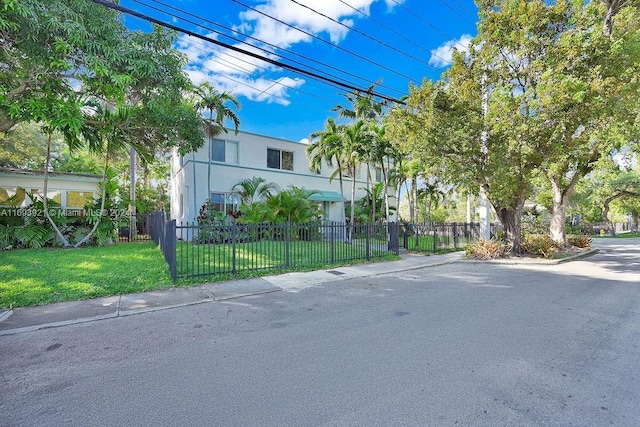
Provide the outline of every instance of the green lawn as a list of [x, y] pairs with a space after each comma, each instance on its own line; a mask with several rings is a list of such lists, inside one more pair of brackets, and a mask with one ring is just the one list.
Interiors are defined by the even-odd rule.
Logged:
[[[283, 241], [261, 240], [256, 242], [238, 243], [234, 246], [230, 244], [194, 244], [190, 242], [177, 242], [177, 270], [178, 276], [193, 275], [218, 275], [230, 273], [234, 270], [238, 272], [255, 270], [280, 270], [285, 269], [288, 259], [288, 270], [297, 269], [319, 268], [358, 261], [363, 262], [366, 258], [366, 245], [364, 241], [355, 240], [353, 244], [348, 244], [341, 242], [317, 241], [294, 241], [287, 243]], [[369, 258], [397, 259], [397, 257], [387, 251], [386, 242], [381, 242], [371, 239]], [[235, 251], [235, 267], [233, 263]]]
[[621, 233], [617, 234], [614, 236], [607, 234], [603, 236], [597, 235], [592, 236], [596, 238], [636, 238], [640, 237], [640, 232], [628, 232], [626, 233]]
[[[154, 243], [122, 243], [107, 247], [92, 247], [77, 249], [29, 249], [0, 252], [0, 307], [18, 307], [154, 290], [173, 286], [169, 270], [160, 251]], [[201, 283], [205, 280], [226, 280], [236, 277], [254, 277], [275, 270], [282, 271], [285, 258], [285, 242], [270, 242], [260, 245], [246, 243], [236, 245], [236, 276], [231, 275], [233, 247], [225, 244], [199, 245], [184, 242], [177, 245], [178, 274], [198, 272], [216, 275], [198, 278], [180, 279], [178, 283], [182, 285]], [[360, 241], [350, 245], [339, 243], [334, 246], [335, 264], [331, 264], [331, 247], [324, 242], [291, 242], [289, 246], [290, 266], [286, 271], [299, 271], [360, 263], [364, 262], [365, 246]], [[371, 246], [370, 255], [378, 261], [399, 258], [385, 250], [382, 244]], [[261, 265], [262, 271], [251, 271]]]
[[140, 292], [172, 286], [169, 270], [158, 248], [152, 243], [127, 243], [104, 247], [92, 247], [77, 249], [28, 249], [5, 252], [0, 252], [0, 307], [10, 307], [34, 305], [120, 294]]

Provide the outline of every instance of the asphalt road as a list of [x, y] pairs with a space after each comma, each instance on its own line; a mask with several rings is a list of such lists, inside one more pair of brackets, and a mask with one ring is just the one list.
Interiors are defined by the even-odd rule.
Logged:
[[0, 337], [0, 426], [42, 426], [199, 425], [214, 426], [355, 425], [514, 426], [541, 425], [640, 426], [640, 241], [634, 240], [623, 246], [614, 240], [602, 253], [583, 260], [559, 265], [519, 265], [461, 263], [321, 285], [294, 292], [282, 292]]

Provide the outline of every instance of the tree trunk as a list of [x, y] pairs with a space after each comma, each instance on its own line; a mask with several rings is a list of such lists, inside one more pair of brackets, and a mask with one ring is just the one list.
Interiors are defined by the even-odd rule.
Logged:
[[[214, 112], [210, 111], [209, 126], [208, 132], [209, 136], [209, 141], [207, 165], [207, 200], [211, 200], [211, 165], [212, 143], [213, 138], [211, 134], [212, 132], [212, 127], [213, 113]], [[226, 142], [225, 144], [225, 151], [226, 149]], [[226, 157], [226, 152], [225, 155]]]
[[563, 190], [560, 184], [559, 179], [555, 178], [550, 179], [552, 188], [553, 200], [550, 224], [550, 236], [556, 243], [562, 247], [566, 246], [566, 236], [565, 225], [566, 209], [569, 199], [574, 192], [577, 179], [577, 174]]
[[8, 131], [12, 129], [18, 122], [7, 117], [1, 117], [0, 120], [0, 133], [3, 133]]
[[348, 242], [352, 243], [353, 239], [353, 235], [355, 216], [355, 204], [356, 182], [356, 167], [354, 166], [351, 168], [352, 176], [351, 202], [349, 231]]
[[[345, 228], [346, 226], [346, 207], [344, 193], [344, 181], [341, 164], [340, 160], [337, 160], [339, 179], [339, 183], [341, 199], [341, 209], [342, 209], [340, 217]], [[347, 241], [347, 236], [341, 233], [343, 241]]]
[[506, 241], [512, 244], [512, 253], [515, 255], [521, 255], [522, 251], [521, 246], [521, 218], [524, 207], [524, 198], [520, 198], [516, 201], [515, 206], [499, 206], [494, 204], [497, 216], [504, 228], [504, 233]]
[[107, 181], [108, 159], [109, 159], [108, 148], [107, 150], [104, 167], [103, 176], [103, 185], [101, 197], [101, 203], [100, 210], [98, 213], [98, 218], [96, 222], [88, 234], [74, 245], [72, 247], [77, 248], [85, 243], [92, 237], [99, 225], [102, 219], [105, 204], [106, 194]]
[[371, 214], [370, 219], [371, 223], [372, 223], [376, 222], [377, 218], [376, 219], [377, 214], [376, 209], [375, 184], [372, 177], [370, 164], [367, 163], [367, 178], [369, 185], [371, 189], [371, 194], [372, 198], [371, 203]]
[[411, 178], [411, 189], [407, 188], [408, 196], [409, 196], [410, 218], [410, 222], [413, 223], [416, 221], [416, 214], [415, 210], [416, 200], [416, 187], [417, 183], [415, 178]]
[[385, 206], [385, 221], [388, 222], [389, 220], [390, 212], [389, 201], [389, 197], [387, 185], [387, 170], [382, 163], [381, 170], [383, 177], [383, 194]]
[[620, 0], [603, 0], [603, 1], [607, 7], [607, 12], [604, 20], [603, 27], [603, 34], [607, 37], [611, 37], [613, 30], [614, 17], [619, 10], [620, 6]]
[[552, 208], [550, 222], [550, 236], [554, 242], [564, 247], [566, 243], [565, 223], [566, 209], [566, 204], [565, 204], [562, 190], [557, 182], [553, 179], [551, 180], [552, 188]]
[[48, 171], [50, 163], [51, 151], [51, 134], [49, 134], [47, 141], [47, 150], [45, 164], [43, 190], [43, 208], [45, 216], [54, 229], [59, 240], [63, 245], [65, 247], [69, 247], [71, 246], [69, 242], [60, 231], [59, 229], [51, 217], [48, 208]]

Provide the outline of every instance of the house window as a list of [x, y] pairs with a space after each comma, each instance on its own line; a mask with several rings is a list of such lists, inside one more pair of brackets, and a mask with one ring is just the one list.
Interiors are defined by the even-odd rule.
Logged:
[[240, 198], [238, 194], [232, 193], [214, 193], [212, 192], [210, 196], [211, 206], [212, 210], [219, 212], [230, 213], [228, 211], [237, 212], [240, 202]]
[[375, 178], [376, 182], [382, 182], [383, 180], [382, 168], [376, 167], [375, 170]]
[[93, 200], [93, 193], [85, 191], [84, 192], [76, 191], [67, 191], [66, 198], [66, 207], [71, 208], [82, 208]]
[[267, 149], [267, 168], [278, 169], [293, 171], [293, 152], [275, 149]]
[[212, 210], [219, 212], [225, 212], [225, 194], [223, 193], [211, 193], [210, 198], [211, 205]]
[[[21, 204], [24, 199], [25, 193], [24, 189], [8, 188], [0, 188], [0, 205], [10, 205]], [[15, 196], [18, 191], [22, 190], [20, 195], [19, 193], [18, 196]]]
[[[48, 190], [47, 198], [57, 204], [57, 206], [64, 207], [62, 197], [62, 191], [58, 190]], [[43, 195], [43, 190], [37, 189], [31, 189], [31, 193], [34, 197]], [[42, 197], [38, 197], [38, 200], [42, 202]], [[81, 207], [85, 205], [79, 206]]]
[[229, 141], [215, 139], [211, 141], [211, 161], [227, 163], [232, 164], [238, 164], [238, 143]]

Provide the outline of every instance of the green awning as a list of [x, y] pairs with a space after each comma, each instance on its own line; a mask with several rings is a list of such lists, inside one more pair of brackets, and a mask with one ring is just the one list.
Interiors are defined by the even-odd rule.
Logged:
[[309, 198], [309, 200], [314, 201], [320, 201], [339, 202], [343, 200], [340, 193], [332, 191], [315, 191]]

